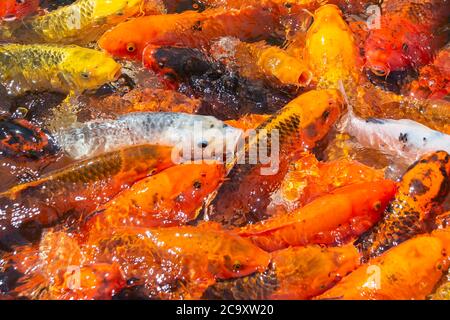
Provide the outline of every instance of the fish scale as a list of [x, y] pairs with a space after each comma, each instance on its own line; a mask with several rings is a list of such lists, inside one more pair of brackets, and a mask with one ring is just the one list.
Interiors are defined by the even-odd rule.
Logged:
[[95, 88], [118, 77], [121, 66], [110, 57], [102, 52], [77, 46], [41, 45], [0, 44], [0, 81], [7, 89], [9, 94], [16, 95], [28, 91], [47, 90], [67, 93], [71, 91], [82, 91]]
[[83, 167], [77, 172], [72, 171], [62, 175], [61, 180], [62, 183], [74, 183], [81, 182], [85, 183], [93, 181], [97, 181], [105, 178], [109, 176], [109, 175], [113, 175], [119, 172], [122, 166], [122, 162], [119, 154], [115, 153], [109, 155], [103, 159], [102, 159], [101, 163], [96, 163], [87, 167]]
[[249, 276], [218, 282], [212, 286], [209, 287], [203, 294], [202, 299], [213, 300], [261, 300], [268, 299], [272, 293], [276, 291], [279, 287], [276, 272], [271, 268], [263, 273], [255, 273]]

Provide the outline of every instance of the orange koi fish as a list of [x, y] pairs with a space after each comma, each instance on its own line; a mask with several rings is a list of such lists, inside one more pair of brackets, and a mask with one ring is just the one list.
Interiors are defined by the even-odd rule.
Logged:
[[357, 100], [358, 112], [364, 118], [394, 119], [398, 120], [406, 118], [420, 123], [434, 130], [450, 135], [450, 102], [443, 100], [415, 99], [415, 98], [396, 94], [392, 92], [385, 91], [370, 84], [366, 86], [358, 88], [358, 95]]
[[346, 12], [357, 13], [363, 13], [367, 6], [378, 3], [377, 0], [373, 0], [369, 1], [365, 0], [180, 0], [172, 1], [166, 0], [168, 9], [178, 12], [189, 10], [202, 11], [213, 8], [234, 9], [238, 9], [247, 6], [255, 6], [263, 4], [279, 10], [283, 14], [294, 14], [301, 10], [305, 9], [314, 11], [314, 10], [323, 5], [328, 3], [337, 5]]
[[293, 247], [273, 252], [271, 265], [265, 273], [258, 273], [242, 278], [232, 279], [217, 283], [206, 290], [202, 298], [209, 299], [245, 300], [277, 299], [309, 299], [325, 291], [333, 286], [342, 278], [359, 266], [359, 255], [356, 249], [351, 244], [342, 247], [324, 248], [319, 246]]
[[316, 298], [321, 299], [367, 300], [378, 299], [386, 300], [393, 299], [403, 300], [408, 299], [423, 300], [431, 293], [448, 268], [448, 253], [450, 249], [450, 230], [441, 230], [429, 235], [413, 238], [387, 251], [380, 256], [361, 266], [341, 281], [334, 287]]
[[269, 45], [263, 41], [255, 43], [246, 43], [230, 37], [223, 37], [213, 47], [214, 51], [213, 55], [218, 56], [225, 55], [228, 60], [233, 60], [225, 63], [238, 70], [242, 76], [251, 78], [262, 79], [266, 78], [275, 84], [287, 86], [302, 87], [308, 86], [312, 78], [312, 73], [308, 68], [307, 64], [296, 57], [291, 56], [286, 50], [278, 47]]
[[254, 40], [263, 38], [275, 33], [278, 26], [277, 16], [263, 7], [246, 7], [239, 10], [226, 10], [218, 9], [199, 12], [188, 11], [180, 14], [156, 15], [136, 18], [118, 25], [104, 34], [98, 42], [99, 46], [116, 57], [140, 60], [145, 47], [149, 45], [160, 45], [171, 46], [176, 45], [200, 48], [207, 47], [211, 40], [224, 36], [233, 36], [243, 40]]
[[367, 39], [365, 46], [365, 51], [366, 67], [376, 75], [384, 77], [389, 75], [392, 71], [404, 71], [411, 68], [416, 69], [431, 62], [436, 51], [441, 45], [445, 44], [446, 37], [439, 34], [438, 29], [443, 24], [447, 23], [450, 16], [450, 8], [448, 0], [432, 0], [410, 1], [399, 0], [401, 1], [388, 1], [385, 5], [380, 22], [380, 28], [371, 30]]
[[198, 212], [203, 202], [209, 194], [215, 190], [225, 175], [225, 169], [222, 164], [214, 163], [204, 163], [202, 164], [188, 164], [172, 167], [158, 174], [144, 179], [136, 183], [129, 189], [125, 190], [104, 206], [92, 217], [86, 222], [86, 229], [88, 233], [96, 233], [106, 229], [114, 229], [127, 226], [144, 227], [174, 226], [184, 224], [196, 218]]
[[205, 223], [196, 227], [188, 226], [156, 229], [128, 228], [114, 230], [112, 234], [108, 234], [91, 239], [92, 249], [97, 256], [94, 260], [98, 262], [115, 260], [119, 264], [127, 279], [134, 278], [136, 282], [144, 285], [149, 296], [166, 299], [198, 299], [207, 287], [215, 283], [216, 279], [225, 279], [244, 276], [257, 272], [263, 272], [267, 267], [270, 260], [270, 255], [252, 244], [248, 239], [244, 239], [232, 233], [222, 230], [216, 223]]
[[395, 183], [389, 180], [356, 184], [341, 188], [315, 200], [307, 205], [289, 214], [274, 216], [267, 220], [241, 228], [238, 232], [241, 237], [249, 238], [257, 245], [267, 251], [279, 250], [291, 246], [304, 246], [310, 244], [342, 244], [366, 231], [378, 221], [395, 193], [396, 189]]

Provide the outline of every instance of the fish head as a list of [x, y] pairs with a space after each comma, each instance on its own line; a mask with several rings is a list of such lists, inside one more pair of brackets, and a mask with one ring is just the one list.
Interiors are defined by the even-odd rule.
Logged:
[[[138, 17], [119, 24], [103, 34], [98, 41], [98, 46], [115, 57], [133, 60], [139, 60], [142, 58], [142, 54], [148, 42], [149, 34], [151, 35], [151, 30], [154, 26], [147, 27], [145, 24], [147, 17]], [[140, 25], [142, 21], [143, 25]]]
[[326, 135], [339, 119], [343, 112], [345, 107], [344, 101], [342, 96], [338, 90], [330, 89], [326, 90], [312, 90], [303, 95], [298, 98], [299, 103], [303, 105], [298, 108], [302, 108], [302, 116], [301, 123], [303, 123], [304, 140], [313, 142], [314, 143], [325, 137]]
[[329, 32], [335, 33], [338, 32], [350, 32], [349, 28], [343, 17], [343, 14], [339, 7], [333, 4], [327, 4], [318, 8], [314, 13], [314, 21], [310, 29], [312, 31], [308, 30], [308, 35], [311, 35], [311, 33], [316, 33], [321, 34]]
[[164, 81], [167, 87], [177, 86], [177, 83], [192, 76], [200, 76], [207, 72], [210, 68], [210, 64], [207, 60], [207, 57], [200, 51], [196, 49], [167, 46], [159, 47], [151, 46], [147, 46], [143, 53], [143, 60], [144, 66], [158, 74]]
[[376, 76], [382, 77], [386, 77], [391, 73], [391, 68], [388, 61], [392, 58], [388, 57], [394, 53], [389, 54], [387, 51], [382, 48], [370, 46], [366, 46], [365, 60], [366, 59], [365, 67], [369, 70]]
[[232, 235], [231, 239], [227, 237], [226, 246], [221, 248], [222, 255], [221, 253], [219, 260], [220, 269], [216, 272], [216, 276], [220, 279], [225, 279], [241, 277], [257, 272], [262, 272], [266, 270], [270, 261], [270, 254], [255, 246], [250, 240], [242, 238], [236, 235]]
[[80, 91], [92, 89], [95, 89], [106, 83], [116, 80], [121, 74], [121, 65], [119, 64], [107, 54], [98, 51], [80, 48], [72, 52], [73, 56], [65, 63], [67, 64], [64, 69], [68, 71], [64, 75], [67, 80], [77, 89]]
[[194, 146], [202, 149], [202, 158], [207, 159], [221, 161], [231, 160], [234, 156], [235, 149], [239, 140], [244, 135], [242, 130], [228, 125], [212, 116], [206, 116], [202, 117], [201, 130], [201, 135], [195, 136]]
[[176, 171], [176, 174], [172, 177], [177, 177], [176, 180], [178, 180], [180, 184], [184, 184], [182, 193], [176, 197], [184, 203], [194, 203], [199, 205], [199, 207], [209, 194], [213, 192], [223, 180], [225, 173], [225, 169], [224, 165], [218, 162], [210, 161], [204, 161], [196, 163], [183, 165], [172, 168], [172, 171]]
[[325, 5], [316, 10], [314, 17], [314, 22], [308, 30], [306, 34], [306, 41], [304, 51], [304, 57], [308, 64], [317, 82], [328, 84], [319, 86], [323, 87], [329, 87], [341, 78], [347, 81], [358, 82], [360, 60], [358, 48], [355, 42], [353, 33], [344, 19], [340, 10], [336, 5]]
[[[183, 123], [169, 130], [168, 136], [172, 136], [174, 141], [179, 141], [174, 147], [175, 154], [181, 157], [176, 159], [183, 163], [201, 160], [213, 160], [222, 161], [232, 158], [237, 144], [243, 133], [242, 130], [228, 125], [212, 116], [191, 116], [185, 120], [190, 122], [189, 124]], [[180, 132], [183, 132], [182, 137], [180, 137]]]
[[374, 75], [382, 77], [387, 77], [392, 71], [403, 71], [411, 66], [411, 58], [418, 55], [423, 49], [417, 48], [412, 55], [408, 52], [415, 42], [423, 43], [416, 36], [410, 33], [404, 32], [404, 28], [409, 29], [414, 28], [404, 19], [397, 19], [393, 17], [387, 22], [382, 21], [382, 28], [371, 30], [365, 44], [364, 50], [365, 54], [365, 65]]

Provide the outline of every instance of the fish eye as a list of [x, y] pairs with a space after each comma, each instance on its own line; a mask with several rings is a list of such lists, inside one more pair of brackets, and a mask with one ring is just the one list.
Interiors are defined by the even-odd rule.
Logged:
[[233, 271], [237, 271], [241, 270], [242, 266], [241, 262], [237, 260], [233, 263]]
[[195, 182], [194, 180], [193, 187], [198, 190], [199, 189], [200, 189], [202, 185], [200, 181], [196, 180]]
[[16, 0], [16, 3], [19, 4], [23, 4], [27, 1], [25, 0]]
[[80, 74], [82, 79], [88, 80], [90, 77], [90, 76], [89, 72], [83, 72]]
[[131, 53], [135, 52], [136, 48], [136, 45], [133, 43], [128, 43], [126, 46], [126, 50]]
[[202, 141], [198, 143], [198, 147], [203, 149], [207, 147], [208, 146], [208, 142], [206, 141]]

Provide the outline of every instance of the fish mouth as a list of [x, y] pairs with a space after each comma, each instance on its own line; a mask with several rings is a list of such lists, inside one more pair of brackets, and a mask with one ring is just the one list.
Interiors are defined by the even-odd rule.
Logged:
[[372, 73], [377, 76], [382, 77], [386, 77], [388, 76], [390, 72], [389, 68], [385, 67], [377, 66], [372, 66], [369, 68]]
[[312, 72], [308, 70], [304, 70], [306, 71], [302, 71], [298, 79], [298, 83], [300, 86], [305, 87], [309, 85], [311, 83], [313, 76]]
[[375, 76], [382, 77], [388, 77], [391, 71], [391, 70], [388, 64], [379, 60], [380, 59], [368, 59], [368, 60], [365, 65], [366, 69], [370, 70]]

